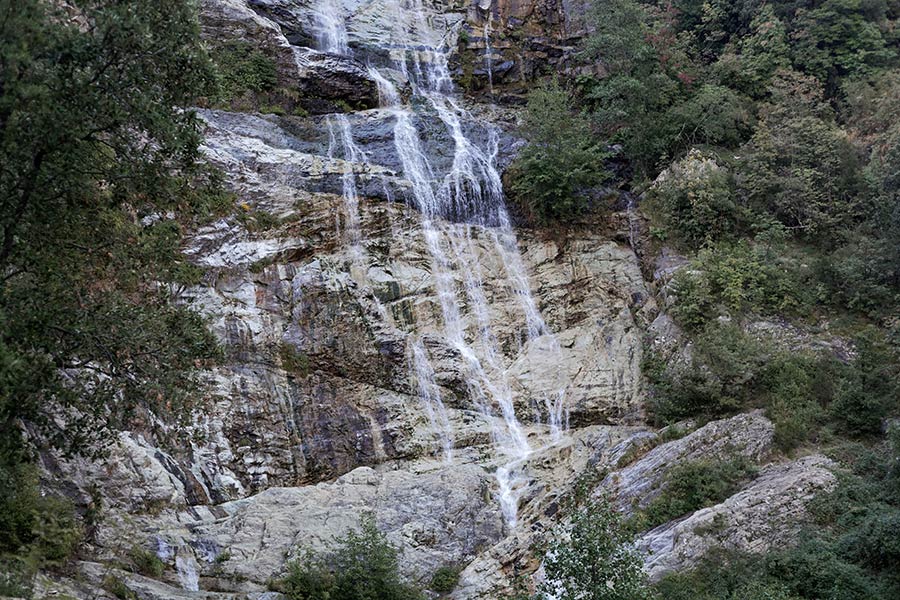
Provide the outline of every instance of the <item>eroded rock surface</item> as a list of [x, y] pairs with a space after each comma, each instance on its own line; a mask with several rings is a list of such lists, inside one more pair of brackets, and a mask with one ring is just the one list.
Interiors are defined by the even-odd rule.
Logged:
[[810, 520], [806, 506], [816, 494], [833, 489], [836, 484], [833, 462], [821, 455], [812, 455], [789, 463], [768, 465], [749, 486], [720, 504], [698, 511], [683, 519], [663, 525], [642, 535], [638, 541], [638, 547], [646, 554], [645, 567], [653, 581], [668, 573], [692, 568], [710, 549], [717, 548], [753, 553], [759, 553], [794, 542], [802, 525]]
[[[114, 569], [142, 599], [194, 597], [266, 599], [265, 584], [304, 548], [323, 550], [368, 512], [401, 552], [404, 577], [424, 583], [440, 565], [464, 566], [454, 598], [495, 598], [517, 575], [538, 568], [532, 551], [563, 518], [581, 477], [614, 469], [632, 452], [656, 443], [658, 436], [643, 425], [642, 343], [648, 327], [669, 331], [631, 248], [598, 226], [551, 238], [539, 231], [518, 232], [466, 222], [465, 210], [439, 218], [417, 209], [411, 177], [395, 142], [396, 108], [378, 108], [378, 90], [367, 66], [394, 64], [392, 35], [410, 23], [399, 3], [387, 0], [342, 2], [353, 58], [321, 51], [315, 3], [303, 0], [203, 0], [203, 34], [211, 40], [243, 39], [276, 60], [280, 85], [302, 92], [318, 115], [282, 117], [202, 110], [205, 156], [223, 171], [236, 201], [232, 214], [191, 232], [183, 252], [206, 272], [201, 285], [173, 291], [203, 314], [225, 350], [221, 363], [203, 373], [209, 390], [187, 424], [162, 422], [152, 415], [120, 434], [102, 461], [44, 456], [44, 465], [83, 507], [101, 497], [105, 518], [92, 533], [92, 559], [80, 566], [84, 581], [72, 583], [75, 597], [98, 595], [104, 569]], [[496, 28], [467, 48], [489, 62], [506, 94], [517, 95], [536, 64], [563, 65], [575, 27], [569, 18], [577, 3], [530, 0], [519, 2], [416, 2], [430, 35], [409, 40], [426, 63], [438, 47], [460, 48], [460, 33]], [[772, 425], [758, 412], [709, 424], [684, 438], [661, 445], [605, 479], [599, 489], [614, 492], [623, 508], [645, 505], [658, 491], [667, 469], [678, 462], [737, 454], [760, 460], [771, 446]], [[464, 140], [486, 151], [501, 170], [514, 155], [519, 142], [502, 129], [515, 119], [490, 107], [458, 107], [420, 99], [407, 113], [434, 176], [458, 177]], [[161, 554], [168, 568], [159, 582], [114, 567], [134, 544]], [[493, 385], [508, 395], [528, 450], [514, 458], [498, 439], [509, 423], [495, 397], [479, 392]], [[688, 564], [700, 550], [699, 541], [686, 550], [660, 533], [654, 544], [681, 558], [650, 564], [654, 573]], [[460, 335], [449, 335], [441, 295], [443, 287], [457, 299]], [[428, 375], [446, 413], [446, 427], [437, 421], [420, 388]], [[517, 500], [515, 528], [500, 510], [503, 496]], [[515, 471], [512, 489], [501, 489], [499, 469]], [[457, 77], [465, 76], [465, 59], [454, 54], [449, 62]], [[536, 307], [546, 324], [533, 336], [533, 311]], [[782, 490], [775, 474], [757, 490]], [[431, 374], [415, 368], [416, 351], [427, 360]], [[563, 409], [551, 427], [554, 402], [561, 398]], [[404, 90], [405, 74], [385, 72]], [[489, 119], [503, 119], [499, 132]]]
[[659, 445], [631, 464], [606, 476], [594, 492], [595, 496], [610, 495], [621, 510], [627, 513], [637, 508], [644, 508], [663, 491], [665, 475], [673, 465], [700, 460], [726, 460], [740, 456], [756, 461], [763, 459], [771, 452], [774, 435], [774, 426], [759, 410], [730, 418], [712, 422], [680, 439]]

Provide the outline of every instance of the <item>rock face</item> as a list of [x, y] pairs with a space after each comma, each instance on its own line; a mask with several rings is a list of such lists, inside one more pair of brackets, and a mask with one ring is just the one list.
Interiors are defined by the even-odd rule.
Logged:
[[[47, 460], [47, 466], [67, 475], [87, 503], [91, 487], [100, 487], [108, 517], [96, 533], [96, 559], [110, 562], [134, 544], [167, 551], [166, 585], [178, 585], [177, 573], [198, 573], [201, 589], [259, 592], [304, 545], [321, 550], [369, 511], [403, 553], [404, 575], [423, 582], [442, 564], [469, 565], [462, 577], [459, 598], [489, 597], [508, 584], [511, 570], [528, 565], [533, 535], [556, 517], [585, 465], [605, 463], [611, 448], [634, 434], [641, 417], [641, 323], [651, 319], [655, 308], [633, 252], [596, 232], [550, 240], [535, 231], [516, 238], [508, 230], [467, 223], [465, 212], [436, 219], [417, 210], [406, 157], [396, 142], [397, 109], [372, 109], [343, 116], [280, 117], [199, 111], [205, 125], [204, 153], [223, 171], [236, 200], [234, 214], [192, 232], [183, 252], [207, 272], [202, 285], [178, 291], [180, 299], [201, 311], [222, 343], [226, 359], [206, 373], [209, 397], [186, 426], [146, 419], [154, 426], [122, 433], [105, 461]], [[471, 113], [436, 102], [406, 110], [433, 173], [454, 175], [465, 148], [489, 148], [498, 166], [509, 159], [515, 144], [509, 136]], [[330, 100], [368, 89], [362, 71], [339, 55], [303, 50], [328, 82]], [[251, 15], [230, 2], [215, 15], [256, 23], [255, 35], [289, 39], [287, 5], [253, 3]], [[511, 420], [495, 402], [506, 393], [529, 450], [513, 463], [498, 438]], [[456, 294], [461, 340], [448, 335], [445, 293]], [[548, 427], [552, 406], [560, 398], [571, 429], [563, 436]], [[424, 380], [440, 397], [447, 425], [439, 423], [421, 391]], [[543, 313], [544, 330], [527, 336], [535, 308]], [[431, 373], [415, 368], [416, 351], [426, 357]], [[503, 507], [514, 497], [515, 530]], [[514, 470], [509, 483], [497, 478], [500, 469]], [[278, 17], [278, 33], [261, 23]], [[297, 85], [313, 80], [312, 66]]]
[[502, 103], [522, 103], [528, 90], [528, 83], [538, 78], [560, 73], [576, 74], [576, 69], [581, 69], [572, 58], [585, 31], [585, 19], [588, 3], [580, 0], [484, 0], [471, 3], [467, 12], [466, 33], [459, 45], [458, 72], [460, 80], [470, 92], [486, 94]]
[[[393, 0], [317, 3], [301, 0], [204, 0], [204, 36], [221, 41], [236, 38], [256, 45], [277, 61], [281, 83], [302, 91], [316, 116], [279, 117], [201, 110], [205, 156], [222, 170], [235, 200], [234, 213], [190, 232], [183, 251], [205, 274], [201, 285], [172, 291], [203, 314], [225, 350], [222, 362], [205, 372], [206, 396], [186, 424], [165, 422], [152, 415], [118, 437], [105, 459], [93, 461], [44, 455], [44, 466], [84, 506], [101, 498], [105, 517], [92, 535], [92, 561], [81, 565], [84, 581], [60, 582], [66, 594], [91, 598], [104, 575], [134, 544], [157, 552], [168, 567], [160, 581], [116, 571], [142, 599], [183, 597], [268, 598], [265, 585], [305, 548], [323, 550], [368, 512], [401, 552], [403, 576], [424, 583], [440, 565], [464, 567], [454, 598], [496, 598], [515, 576], [538, 568], [533, 551], [562, 519], [583, 476], [610, 471], [637, 449], [656, 442], [657, 436], [643, 425], [642, 340], [650, 324], [664, 322], [631, 248], [612, 239], [598, 226], [551, 238], [539, 231], [512, 232], [499, 203], [435, 212], [422, 188], [485, 198], [519, 145], [513, 135], [485, 116], [506, 118], [499, 109], [466, 105], [446, 90], [450, 82], [440, 79], [412, 101], [400, 101], [415, 70], [446, 76], [437, 48], [457, 48], [460, 35], [491, 13], [491, 23], [522, 32], [509, 53], [539, 35], [557, 41], [571, 32], [569, 6], [551, 0], [487, 3], [421, 1], [405, 7]], [[709, 424], [682, 439], [660, 445], [638, 461], [610, 474], [597, 489], [615, 493], [624, 509], [650, 501], [669, 465], [734, 452], [759, 460], [771, 447], [772, 425], [758, 412]], [[323, 9], [338, 10], [352, 55], [321, 51]], [[397, 97], [379, 109], [376, 81], [394, 81]], [[537, 63], [555, 55], [538, 44], [525, 59]], [[403, 72], [391, 72], [398, 55], [415, 54]], [[521, 63], [508, 93], [528, 75]], [[685, 560], [649, 566], [657, 573]], [[684, 553], [674, 537], [668, 554]], [[402, 29], [406, 47], [394, 42]]]
[[758, 411], [710, 423], [680, 439], [657, 446], [635, 462], [606, 476], [594, 492], [595, 496], [610, 494], [622, 511], [627, 512], [648, 506], [663, 490], [663, 480], [668, 470], [675, 464], [700, 460], [726, 460], [733, 457], [740, 456], [756, 461], [763, 459], [770, 453], [774, 435], [774, 425]]
[[272, 61], [276, 68], [278, 87], [300, 94], [300, 105], [307, 111], [318, 114], [376, 107], [379, 101], [377, 86], [368, 73], [364, 65], [347, 57], [321, 52], [315, 49], [292, 44], [279, 23], [268, 18], [258, 3], [241, 0], [203, 0], [200, 5], [201, 33], [211, 46], [214, 54], [221, 44], [244, 43], [260, 51]]
[[720, 504], [698, 511], [684, 519], [663, 525], [641, 536], [637, 547], [646, 554], [645, 567], [652, 580], [657, 580], [667, 573], [684, 570], [696, 565], [709, 550], [717, 548], [754, 553], [759, 553], [794, 542], [801, 525], [808, 520], [807, 504], [816, 494], [833, 489], [836, 484], [832, 461], [820, 455], [813, 455], [785, 464], [773, 464], [766, 467], [752, 484]]

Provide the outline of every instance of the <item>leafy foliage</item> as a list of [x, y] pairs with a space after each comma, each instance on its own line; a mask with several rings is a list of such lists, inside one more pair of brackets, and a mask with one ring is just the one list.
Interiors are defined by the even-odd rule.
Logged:
[[667, 228], [690, 245], [698, 246], [724, 237], [735, 230], [738, 208], [735, 203], [730, 173], [713, 158], [697, 150], [692, 150], [687, 156], [671, 165], [667, 171], [656, 181], [651, 189], [651, 195], [654, 202], [658, 204]]
[[20, 433], [27, 425], [30, 439], [71, 453], [101, 450], [109, 426], [147, 409], [176, 418], [197, 396], [196, 368], [217, 355], [216, 344], [200, 318], [177, 299], [183, 285], [197, 282], [201, 274], [178, 253], [183, 228], [225, 202], [216, 176], [200, 162], [198, 119], [186, 106], [215, 90], [212, 67], [200, 42], [195, 6], [182, 0], [138, 1], [80, 0], [62, 3], [33, 0], [0, 0], [0, 239], [0, 478], [6, 482], [1, 500], [0, 555], [33, 558], [38, 565], [58, 564], [72, 553], [82, 532], [69, 505], [41, 492], [30, 464], [33, 449]]
[[763, 556], [726, 554], [709, 556], [696, 570], [669, 575], [654, 587], [658, 596], [667, 600], [772, 600], [835, 600], [852, 599], [885, 600], [896, 597], [900, 589], [897, 535], [900, 500], [897, 465], [900, 454], [900, 429], [894, 428], [892, 442], [869, 448], [855, 443], [837, 448], [833, 456], [850, 472], [841, 476], [836, 490], [819, 496], [813, 501], [812, 509], [817, 521], [815, 528], [805, 532], [798, 546], [776, 549]]
[[561, 600], [637, 600], [649, 598], [640, 557], [631, 546], [632, 538], [621, 522], [619, 515], [603, 499], [573, 515], [568, 542], [557, 541], [550, 546], [544, 558], [544, 568], [547, 577], [538, 594], [538, 598], [557, 598]]
[[519, 204], [533, 221], [541, 223], [559, 222], [581, 214], [587, 209], [590, 189], [603, 181], [607, 176], [603, 166], [604, 154], [593, 139], [586, 121], [571, 109], [568, 94], [554, 82], [530, 92], [523, 132], [529, 143], [521, 152], [512, 168], [512, 189]]
[[755, 474], [755, 468], [750, 461], [741, 456], [730, 460], [720, 461], [701, 460], [678, 464], [668, 471], [662, 485], [662, 491], [649, 505], [634, 516], [628, 525], [633, 529], [639, 531], [650, 529], [726, 499], [736, 491], [739, 483]]
[[352, 530], [336, 540], [336, 549], [330, 553], [318, 555], [308, 552], [288, 565], [288, 574], [274, 586], [291, 600], [415, 600], [424, 597], [418, 590], [402, 582], [398, 572], [397, 551], [377, 528], [373, 518], [365, 516], [360, 522], [359, 531]]
[[435, 592], [442, 593], [447, 593], [451, 592], [456, 588], [459, 578], [461, 569], [456, 566], [442, 566], [436, 570], [432, 577], [429, 589]]

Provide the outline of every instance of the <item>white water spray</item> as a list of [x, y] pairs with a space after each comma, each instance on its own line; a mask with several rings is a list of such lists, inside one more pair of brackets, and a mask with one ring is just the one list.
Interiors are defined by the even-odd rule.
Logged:
[[316, 7], [317, 33], [317, 40], [320, 50], [331, 53], [345, 55], [349, 54], [349, 45], [343, 6], [341, 0], [319, 0]]

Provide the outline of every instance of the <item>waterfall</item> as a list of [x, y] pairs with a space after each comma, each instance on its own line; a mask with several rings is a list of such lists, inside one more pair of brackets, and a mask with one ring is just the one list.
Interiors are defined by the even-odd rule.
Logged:
[[328, 158], [335, 158], [338, 144], [338, 136], [343, 151], [342, 156], [345, 162], [342, 177], [342, 194], [345, 206], [346, 222], [344, 233], [348, 244], [355, 258], [359, 258], [361, 237], [360, 230], [359, 199], [353, 165], [366, 162], [365, 155], [353, 140], [350, 122], [345, 114], [337, 114], [328, 117], [326, 121], [329, 133], [329, 139]]
[[410, 355], [411, 369], [415, 374], [420, 399], [432, 430], [436, 433], [442, 447], [444, 462], [451, 463], [453, 456], [453, 433], [446, 409], [441, 397], [440, 390], [435, 381], [435, 376], [433, 368], [428, 360], [425, 349], [420, 339], [413, 339], [410, 344]]
[[316, 8], [317, 26], [317, 40], [320, 50], [326, 52], [345, 55], [349, 53], [349, 47], [342, 0], [318, 0]]
[[492, 97], [494, 93], [493, 85], [492, 62], [492, 51], [490, 39], [492, 28], [491, 29], [493, 13], [490, 7], [489, 7], [483, 30], [483, 36], [485, 47], [484, 52], [485, 64], [488, 80], [489, 92]]
[[[527, 488], [527, 461], [534, 451], [515, 410], [514, 395], [498, 340], [493, 332], [490, 304], [487, 298], [477, 244], [486, 242], [502, 263], [508, 289], [526, 319], [519, 343], [539, 355], [544, 364], [556, 364], [561, 351], [535, 303], [505, 203], [501, 177], [495, 165], [499, 147], [499, 131], [487, 123], [488, 140], [483, 148], [467, 136], [462, 123], [474, 120], [457, 99], [448, 63], [450, 47], [445, 31], [431, 25], [421, 0], [388, 0], [384, 6], [391, 16], [390, 67], [409, 81], [417, 109], [405, 104], [386, 71], [370, 66], [369, 73], [378, 86], [382, 108], [394, 117], [394, 145], [405, 179], [410, 182], [412, 202], [421, 215], [423, 239], [431, 259], [431, 270], [442, 319], [442, 336], [462, 361], [469, 398], [490, 424], [493, 442], [503, 461], [496, 471], [501, 509], [510, 529], [517, 524], [519, 498]], [[424, 411], [448, 461], [452, 459], [453, 433], [428, 354], [419, 337], [408, 342], [409, 367]], [[443, 125], [453, 144], [452, 164], [442, 170], [429, 159], [415, 124], [416, 110], [433, 112]], [[347, 33], [331, 27], [344, 27], [344, 19], [335, 0], [320, 0], [318, 11], [322, 34], [319, 39], [322, 50], [347, 54]], [[329, 157], [335, 158], [339, 145], [344, 159], [354, 163], [367, 159], [353, 142], [351, 127], [345, 115], [336, 115], [328, 119], [330, 139]], [[568, 382], [560, 372], [557, 388], [543, 400], [552, 439], [558, 440], [565, 428], [564, 396]], [[348, 216], [346, 238], [358, 240], [358, 198], [352, 170], [344, 178], [345, 205]], [[490, 21], [485, 28], [486, 60], [490, 62]], [[465, 303], [470, 317], [464, 318], [459, 309]]]
[[184, 590], [191, 591], [199, 591], [199, 575], [197, 571], [197, 564], [192, 555], [184, 556], [178, 554], [175, 560], [177, 575], [180, 584]]

